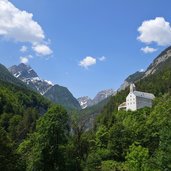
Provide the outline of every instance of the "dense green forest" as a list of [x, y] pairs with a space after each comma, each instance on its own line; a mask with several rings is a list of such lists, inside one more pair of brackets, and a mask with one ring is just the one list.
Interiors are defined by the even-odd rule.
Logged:
[[0, 145], [0, 170], [15, 170], [16, 163], [15, 158], [17, 161], [18, 157], [16, 153], [16, 150], [20, 143], [26, 138], [28, 134], [34, 132], [36, 125], [36, 121], [39, 117], [45, 113], [50, 106], [50, 102], [41, 96], [34, 92], [28, 89], [24, 86], [17, 86], [8, 82], [0, 80], [0, 138], [1, 136]]
[[[117, 111], [118, 105], [124, 101], [128, 93], [128, 89], [119, 92], [114, 96], [108, 100], [100, 115], [97, 116], [94, 128], [85, 132], [86, 124], [83, 116], [85, 111], [78, 114], [70, 115], [76, 112], [68, 112], [62, 107], [52, 103], [38, 94], [19, 84], [13, 84], [6, 80], [0, 82], [0, 170], [8, 171], [21, 171], [25, 170], [30, 171], [96, 171], [167, 171], [171, 170], [171, 135], [170, 131], [171, 127], [171, 72], [170, 65], [166, 64], [164, 68], [159, 70], [154, 74], [140, 80], [135, 83], [138, 90], [154, 93], [156, 97], [152, 108], [145, 108], [134, 111]], [[98, 108], [96, 105], [94, 108]]]

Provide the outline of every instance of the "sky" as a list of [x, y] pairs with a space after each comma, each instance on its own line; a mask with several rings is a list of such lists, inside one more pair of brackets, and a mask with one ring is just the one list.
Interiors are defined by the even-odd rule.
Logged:
[[112, 88], [116, 91], [127, 76], [137, 71], [144, 71], [148, 66], [159, 53], [171, 44], [171, 14], [170, 10], [171, 2], [170, 0], [115, 0], [33, 0], [0, 0], [0, 62], [7, 67], [23, 62], [31, 66], [38, 74], [41, 78], [52, 81], [54, 84], [58, 84], [66, 87], [72, 92], [75, 97], [86, 96], [94, 97], [100, 90]]

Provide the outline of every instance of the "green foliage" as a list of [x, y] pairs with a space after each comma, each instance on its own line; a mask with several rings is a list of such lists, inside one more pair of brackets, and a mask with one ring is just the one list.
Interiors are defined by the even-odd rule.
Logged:
[[16, 86], [15, 85], [3, 82], [0, 81], [0, 124], [9, 134], [11, 139], [17, 142], [20, 141], [26, 137], [28, 133], [33, 131], [35, 129], [36, 121], [39, 117], [42, 114], [47, 110], [50, 105], [49, 101], [46, 100], [41, 96], [34, 92], [27, 89]]
[[122, 91], [117, 93], [116, 95], [111, 97], [110, 101], [108, 102], [106, 106], [105, 105], [101, 113], [97, 118], [97, 126], [100, 125], [105, 125], [107, 128], [111, 126], [115, 123], [115, 115], [114, 117], [113, 113], [117, 112], [118, 105], [122, 103], [122, 102], [126, 100], [125, 99], [128, 93], [128, 90], [124, 91]]
[[102, 126], [99, 127], [96, 133], [96, 146], [102, 148], [106, 148], [107, 146], [107, 141], [109, 136], [108, 131], [106, 127], [102, 125]]
[[134, 137], [133, 136], [131, 131], [127, 131], [129, 130], [125, 127], [124, 127], [122, 123], [117, 123], [112, 126], [109, 131], [108, 148], [110, 150], [112, 158], [116, 161], [123, 161], [125, 160], [125, 156], [129, 147], [129, 146], [132, 142]]
[[127, 111], [111, 112], [111, 118], [114, 118], [112, 125], [110, 120], [109, 123], [111, 124], [105, 123], [105, 125], [100, 123], [96, 129], [95, 133], [95, 137], [92, 137], [90, 151], [87, 161], [86, 169], [98, 171], [105, 170], [114, 171], [112, 170], [138, 171], [142, 170], [145, 171], [149, 171], [153, 170], [156, 171], [171, 170], [171, 159], [170, 155], [171, 151], [171, 135], [169, 131], [167, 131], [171, 129], [171, 98], [170, 94], [160, 97], [155, 99], [153, 108], [144, 108], [133, 112], [131, 111]]
[[108, 161], [104, 161], [102, 162], [101, 171], [126, 171], [125, 168], [126, 167], [122, 164], [124, 163], [114, 161], [112, 160], [106, 160]]
[[67, 113], [62, 107], [58, 106], [54, 105], [56, 106], [52, 106], [44, 116], [40, 118], [38, 122], [36, 127], [36, 131], [31, 135], [29, 139], [24, 141], [20, 146], [18, 150], [18, 151], [22, 156], [26, 157], [21, 159], [26, 162], [26, 170], [56, 170], [63, 171], [66, 169], [65, 160], [65, 146], [68, 140], [69, 129], [68, 124], [68, 118]]
[[89, 155], [87, 159], [86, 166], [87, 167], [83, 170], [88, 171], [100, 171], [100, 167], [102, 159], [98, 152], [96, 151], [92, 151]]
[[12, 143], [5, 130], [1, 127], [0, 128], [0, 170], [5, 171], [11, 171], [16, 170], [16, 164], [17, 158], [13, 150]]
[[66, 156], [67, 164], [67, 165], [70, 171], [82, 171], [85, 166], [85, 161], [86, 161], [89, 149], [89, 138], [91, 135], [90, 133], [86, 132], [85, 131], [85, 122], [80, 122], [76, 116], [73, 116], [71, 119], [71, 131], [72, 131], [70, 135], [68, 143], [66, 147], [66, 152], [67, 158]]
[[1, 71], [2, 67], [0, 66], [1, 73], [0, 80], [0, 170], [14, 170], [18, 171], [24, 168], [21, 161], [18, 161], [20, 157], [16, 153], [16, 149], [23, 139], [25, 139], [29, 133], [34, 132], [36, 124], [36, 120], [47, 110], [50, 105], [49, 101], [48, 101], [41, 96], [34, 92], [27, 89], [27, 87], [22, 84], [16, 79], [6, 70]]
[[148, 166], [149, 153], [147, 148], [142, 147], [142, 146], [135, 143], [129, 147], [129, 151], [126, 156], [126, 164], [128, 168], [128, 170], [135, 171], [147, 171], [148, 169], [147, 164]]
[[20, 115], [14, 115], [14, 116], [10, 118], [9, 122], [8, 131], [10, 136], [13, 141], [14, 139], [14, 141], [18, 139], [19, 135], [20, 124], [22, 121], [22, 116]]

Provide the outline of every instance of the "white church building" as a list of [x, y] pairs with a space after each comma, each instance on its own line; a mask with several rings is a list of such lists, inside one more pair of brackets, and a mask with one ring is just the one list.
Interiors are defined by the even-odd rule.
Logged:
[[132, 84], [130, 86], [130, 92], [126, 98], [126, 102], [123, 103], [118, 106], [118, 110], [125, 109], [123, 110], [129, 111], [127, 110], [136, 111], [138, 109], [146, 107], [152, 107], [152, 102], [155, 97], [153, 94], [144, 92], [136, 91], [135, 86], [136, 85]]

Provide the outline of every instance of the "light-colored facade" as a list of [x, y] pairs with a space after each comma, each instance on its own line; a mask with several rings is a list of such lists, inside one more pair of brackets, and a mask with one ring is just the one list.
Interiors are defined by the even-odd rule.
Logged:
[[118, 106], [118, 110], [125, 109], [126, 111], [126, 102], [124, 102]]
[[152, 100], [156, 97], [153, 94], [144, 92], [137, 91], [135, 90], [135, 86], [136, 85], [132, 84], [130, 86], [130, 92], [126, 98], [126, 102], [125, 102], [118, 106], [118, 110], [122, 110], [121, 109], [125, 110], [129, 111], [127, 110], [136, 111], [138, 109], [146, 107], [152, 107]]

